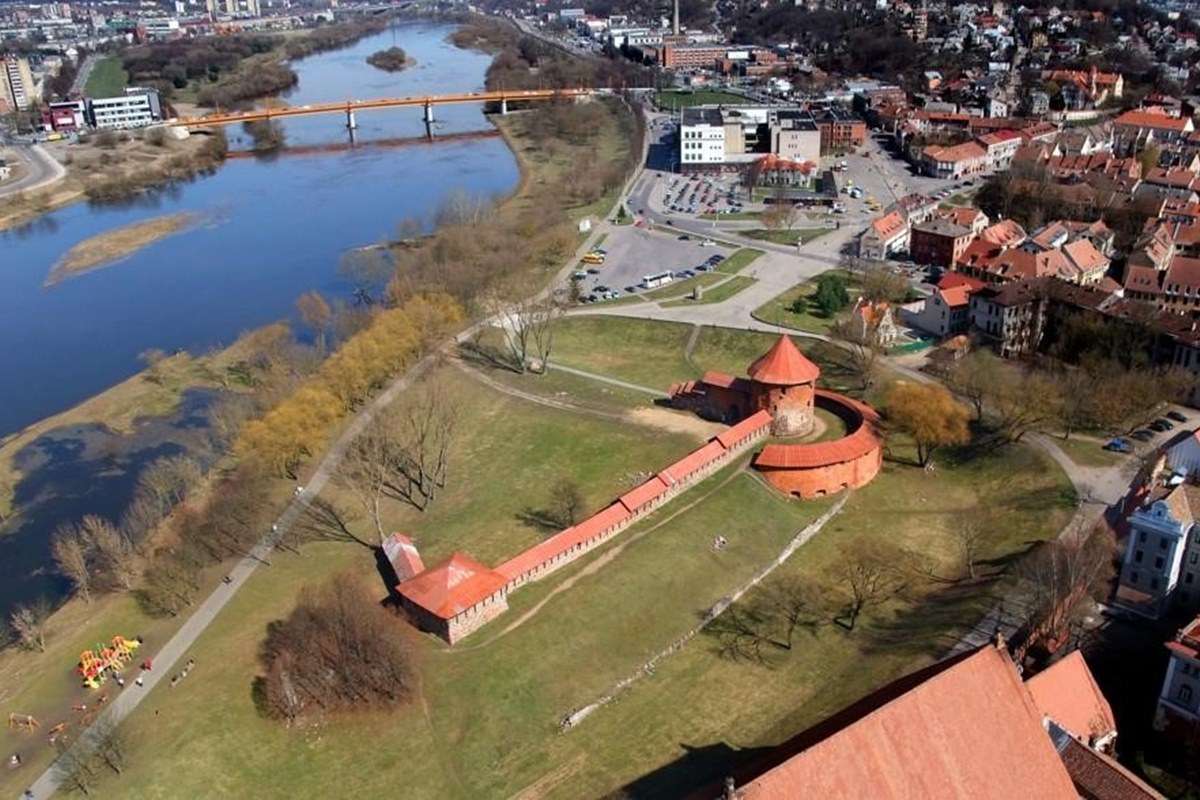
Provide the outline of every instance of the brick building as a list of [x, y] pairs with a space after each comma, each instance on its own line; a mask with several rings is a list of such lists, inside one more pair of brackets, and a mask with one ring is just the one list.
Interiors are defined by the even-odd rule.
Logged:
[[914, 226], [910, 232], [909, 251], [912, 258], [916, 263], [934, 265], [949, 269], [958, 261], [972, 241], [975, 235], [972, 229], [958, 225], [947, 219], [939, 218]]
[[866, 142], [866, 122], [839, 108], [830, 108], [814, 112], [814, 120], [820, 132], [822, 154], [842, 153], [856, 150]]

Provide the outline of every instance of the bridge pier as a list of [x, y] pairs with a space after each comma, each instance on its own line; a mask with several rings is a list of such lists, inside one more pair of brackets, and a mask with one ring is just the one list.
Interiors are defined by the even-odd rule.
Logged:
[[347, 109], [346, 114], [346, 128], [351, 131], [354, 131], [357, 127], [355, 112], [351, 109]]
[[506, 97], [501, 99], [500, 111], [501, 115], [507, 115], [508, 111], [507, 101]]
[[435, 121], [432, 103], [427, 101], [424, 105], [424, 113], [423, 118], [427, 127], [431, 125]]

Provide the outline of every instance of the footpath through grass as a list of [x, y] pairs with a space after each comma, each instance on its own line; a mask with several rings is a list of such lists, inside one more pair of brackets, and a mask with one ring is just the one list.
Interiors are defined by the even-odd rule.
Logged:
[[110, 56], [99, 59], [95, 64], [84, 87], [85, 94], [94, 98], [100, 98], [118, 96], [122, 94], [128, 83], [128, 73], [123, 69], [121, 56]]

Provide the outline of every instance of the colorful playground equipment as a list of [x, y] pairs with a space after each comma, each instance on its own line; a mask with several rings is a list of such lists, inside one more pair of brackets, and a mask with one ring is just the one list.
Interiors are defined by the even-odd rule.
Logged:
[[14, 713], [10, 713], [8, 719], [8, 728], [26, 731], [32, 731], [41, 726], [38, 720], [31, 715]]
[[129, 639], [116, 634], [108, 646], [98, 644], [95, 648], [83, 651], [80, 655], [77, 671], [83, 678], [84, 684], [90, 688], [96, 689], [110, 676], [120, 672], [133, 658], [133, 653], [141, 644], [140, 639]]

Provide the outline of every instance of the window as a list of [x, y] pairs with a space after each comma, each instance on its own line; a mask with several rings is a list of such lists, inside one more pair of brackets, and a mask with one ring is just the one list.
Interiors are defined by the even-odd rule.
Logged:
[[1200, 554], [1196, 553], [1192, 553], [1190, 559], [1190, 563], [1194, 565], [1200, 561]]
[[1156, 557], [1155, 562], [1155, 568], [1161, 570], [1164, 565], [1164, 559], [1161, 557]]
[[1158, 590], [1159, 582], [1158, 578], [1152, 578], [1150, 582], [1150, 590]]
[[1143, 543], [1146, 542], [1147, 537], [1147, 533], [1143, 530], [1144, 531], [1140, 531], [1138, 541]]
[[1135, 584], [1139, 582], [1139, 573], [1135, 571], [1130, 573], [1130, 583]]
[[1141, 563], [1143, 559], [1143, 555], [1144, 555], [1143, 551], [1139, 549], [1135, 553], [1134, 559], [1135, 563]]
[[1179, 687], [1177, 696], [1180, 702], [1190, 706], [1193, 694], [1191, 686], [1187, 685], [1183, 685]]
[[1166, 551], [1168, 547], [1168, 543], [1167, 538], [1163, 537], [1159, 539], [1159, 547], [1160, 551]]
[[1185, 577], [1185, 584], [1192, 584], [1194, 580], [1194, 573], [1188, 572]]

